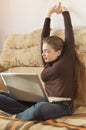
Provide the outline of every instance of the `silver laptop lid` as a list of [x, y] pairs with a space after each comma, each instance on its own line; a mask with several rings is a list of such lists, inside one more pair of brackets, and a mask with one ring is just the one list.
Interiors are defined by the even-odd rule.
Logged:
[[36, 102], [41, 101], [47, 101], [48, 99], [45, 91], [39, 78], [38, 74], [34, 73], [1, 73], [2, 80], [3, 80], [8, 89], [10, 94], [16, 99], [26, 101]]

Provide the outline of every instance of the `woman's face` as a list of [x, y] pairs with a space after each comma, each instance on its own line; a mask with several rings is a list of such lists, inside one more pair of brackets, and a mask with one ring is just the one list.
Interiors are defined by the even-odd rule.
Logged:
[[42, 56], [45, 62], [51, 62], [57, 59], [58, 57], [61, 53], [61, 51], [59, 50], [57, 51], [52, 48], [52, 46], [51, 46], [45, 42], [44, 44], [43, 42], [42, 51], [43, 51]]

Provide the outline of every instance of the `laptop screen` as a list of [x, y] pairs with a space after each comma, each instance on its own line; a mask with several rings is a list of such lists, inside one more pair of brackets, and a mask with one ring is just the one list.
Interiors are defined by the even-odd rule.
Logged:
[[39, 78], [38, 74], [34, 73], [1, 73], [1, 77], [7, 87], [8, 90], [11, 96], [12, 96], [16, 99], [26, 101], [36, 102], [41, 101], [46, 101], [48, 100], [46, 94], [46, 93]]

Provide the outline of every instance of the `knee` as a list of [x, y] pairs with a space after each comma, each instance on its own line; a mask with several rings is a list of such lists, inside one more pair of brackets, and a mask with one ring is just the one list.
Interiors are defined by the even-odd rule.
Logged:
[[46, 102], [37, 102], [39, 103], [35, 104], [36, 109], [40, 110], [47, 106], [48, 103]]
[[37, 102], [39, 103], [35, 104], [35, 115], [36, 119], [41, 120], [45, 120], [45, 115], [47, 115], [48, 111], [48, 106], [49, 106], [47, 102]]

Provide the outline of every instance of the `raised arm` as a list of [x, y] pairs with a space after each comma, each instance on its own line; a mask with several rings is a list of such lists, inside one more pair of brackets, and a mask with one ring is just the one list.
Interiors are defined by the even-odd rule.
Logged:
[[[42, 48], [43, 42], [43, 40], [46, 36], [47, 38], [50, 34], [50, 18], [48, 16], [45, 20], [42, 32], [41, 37], [41, 55], [43, 52]], [[44, 60], [43, 61], [43, 56], [42, 59], [44, 66], [46, 64]]]
[[46, 18], [45, 19], [45, 20], [42, 31], [41, 38], [42, 40], [46, 37], [50, 35], [50, 18], [48, 17]]
[[65, 42], [67, 50], [68, 51], [69, 49], [69, 52], [73, 55], [75, 55], [75, 47], [74, 34], [72, 25], [71, 21], [71, 17], [70, 16], [69, 11], [66, 11], [68, 10], [64, 7], [62, 7], [62, 12], [64, 20], [65, 30]]

